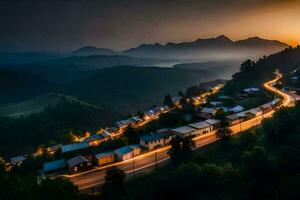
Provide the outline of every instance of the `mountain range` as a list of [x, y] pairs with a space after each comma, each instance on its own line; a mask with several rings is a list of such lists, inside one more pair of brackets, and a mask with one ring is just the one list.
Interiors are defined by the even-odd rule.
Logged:
[[255, 57], [255, 58], [272, 53], [277, 52], [290, 46], [289, 45], [276, 40], [272, 40], [262, 39], [258, 37], [254, 37], [243, 40], [240, 40], [235, 42], [223, 35], [214, 38], [202, 39], [198, 39], [194, 41], [190, 42], [174, 43], [169, 42], [164, 45], [158, 43], [152, 44], [143, 44], [135, 48], [128, 49], [123, 52], [127, 55], [141, 56], [146, 57], [154, 57], [158, 58], [163, 56], [169, 58], [173, 57], [190, 59], [193, 58], [200, 58], [209, 60], [213, 60], [213, 58], [217, 58], [221, 59]]
[[223, 50], [246, 49], [252, 48], [253, 49], [276, 49], [281, 50], [288, 47], [289, 45], [285, 43], [275, 40], [270, 40], [264, 39], [257, 37], [252, 37], [243, 40], [233, 41], [224, 35], [219, 36], [214, 38], [202, 39], [198, 39], [194, 41], [177, 43], [169, 42], [164, 45], [159, 43], [149, 44], [142, 44], [137, 47], [118, 52], [108, 49], [101, 48], [97, 48], [92, 46], [83, 47], [72, 52], [73, 55], [79, 55], [83, 56], [92, 55], [112, 55], [121, 54], [137, 56], [144, 56], [149, 57], [154, 56], [157, 54], [166, 53], [169, 51], [178, 51], [213, 50], [219, 49]]

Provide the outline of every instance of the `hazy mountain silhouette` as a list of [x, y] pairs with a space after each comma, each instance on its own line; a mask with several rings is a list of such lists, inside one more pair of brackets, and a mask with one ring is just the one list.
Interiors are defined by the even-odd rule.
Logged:
[[250, 38], [243, 40], [241, 40], [234, 42], [240, 46], [245, 47], [271, 47], [276, 46], [281, 47], [285, 47], [289, 46], [285, 43], [281, 42], [277, 40], [272, 40], [264, 39], [257, 37], [250, 37]]
[[[29, 63], [11, 66], [7, 66], [11, 69], [22, 72], [31, 73], [44, 79], [51, 82], [58, 83], [65, 83], [77, 80], [82, 78], [82, 72], [84, 71], [104, 68], [123, 65], [138, 66], [152, 66], [158, 63], [167, 63], [171, 61], [166, 60], [146, 58], [125, 56], [126, 55], [94, 55], [92, 56], [73, 56], [60, 58], [46, 61], [42, 62]], [[6, 64], [2, 67], [7, 68]]]
[[118, 54], [118, 53], [110, 49], [103, 48], [99, 48], [92, 46], [87, 46], [80, 48], [72, 52], [73, 55], [79, 56], [83, 56], [98, 55], [114, 55]]
[[159, 58], [164, 57], [171, 58], [175, 57], [180, 58], [194, 58], [211, 60], [218, 59], [257, 57], [277, 52], [288, 47], [290, 45], [274, 40], [269, 40], [263, 39], [256, 37], [246, 39], [235, 42], [223, 35], [214, 38], [202, 39], [198, 39], [194, 41], [190, 42], [174, 43], [168, 43], [164, 45], [158, 43], [152, 44], [143, 44], [135, 48], [129, 49], [123, 52], [128, 55], [148, 57], [157, 57]]

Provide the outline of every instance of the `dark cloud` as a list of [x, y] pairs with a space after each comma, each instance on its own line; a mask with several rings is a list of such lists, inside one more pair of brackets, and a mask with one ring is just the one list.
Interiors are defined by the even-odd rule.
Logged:
[[[79, 0], [59, 0], [49, 1], [45, 0], [13, 1], [0, 1], [0, 50], [13, 51], [44, 50], [67, 50], [72, 49], [89, 44], [101, 47], [121, 48], [122, 49], [134, 46], [140, 43], [175, 41], [195, 39], [197, 37], [208, 37], [223, 33], [238, 37], [237, 28], [239, 26], [238, 19], [242, 24], [245, 18], [253, 18], [257, 14], [257, 21], [263, 10], [279, 6], [299, 5], [299, 0], [178, 0], [103, 0], [97, 1], [91, 0], [87, 1]], [[249, 34], [255, 34], [255, 32], [239, 34], [241, 36]]]

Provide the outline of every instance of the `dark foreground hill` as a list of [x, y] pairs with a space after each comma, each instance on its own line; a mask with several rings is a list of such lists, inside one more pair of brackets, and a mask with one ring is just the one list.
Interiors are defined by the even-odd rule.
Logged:
[[52, 88], [51, 84], [33, 75], [27, 73], [19, 72], [8, 70], [0, 69], [0, 104], [16, 101], [18, 101], [22, 100], [31, 96], [37, 95], [47, 91]]

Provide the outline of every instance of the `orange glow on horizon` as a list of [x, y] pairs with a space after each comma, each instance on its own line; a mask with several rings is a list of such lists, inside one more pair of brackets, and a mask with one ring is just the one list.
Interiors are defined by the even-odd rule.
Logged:
[[294, 40], [286, 40], [285, 42], [293, 47], [297, 47], [299, 44], [300, 43]]

